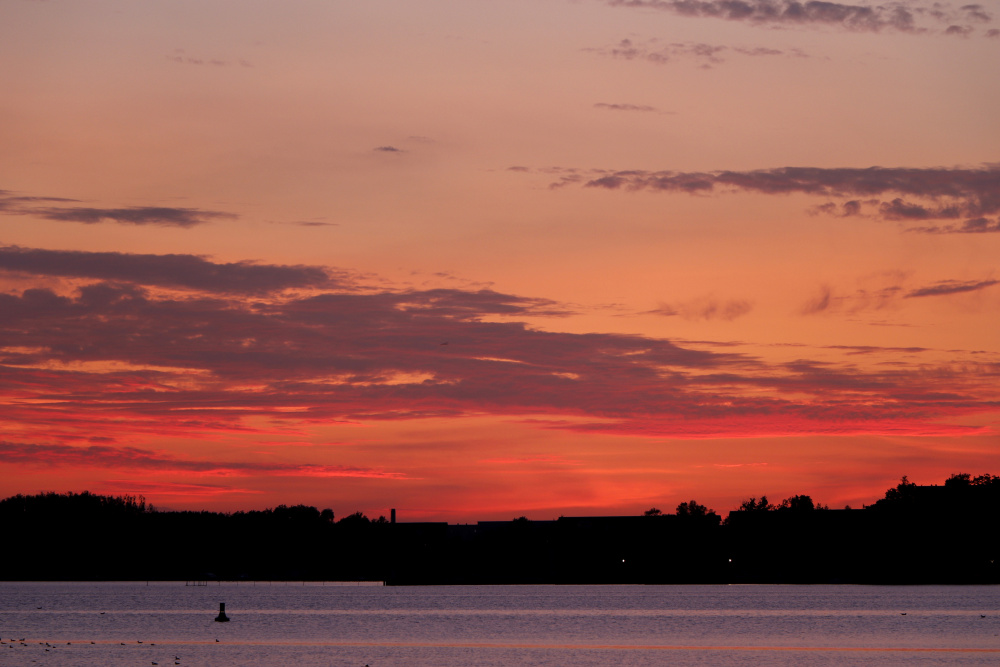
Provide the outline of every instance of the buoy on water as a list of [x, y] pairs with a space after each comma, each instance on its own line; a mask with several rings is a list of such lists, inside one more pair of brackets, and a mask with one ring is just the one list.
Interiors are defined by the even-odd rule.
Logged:
[[225, 609], [225, 602], [220, 603], [220, 608], [218, 616], [214, 620], [217, 622], [228, 622], [230, 619], [226, 616]]

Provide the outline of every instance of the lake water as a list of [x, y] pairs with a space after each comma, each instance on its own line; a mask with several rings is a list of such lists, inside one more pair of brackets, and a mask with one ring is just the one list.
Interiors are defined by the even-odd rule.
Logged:
[[[769, 586], [765, 585], [675, 586], [468, 586], [424, 587], [248, 582], [185, 586], [184, 582], [104, 582], [16, 583], [0, 583], [0, 665], [118, 666], [159, 665], [222, 667], [253, 665], [323, 667], [562, 665], [1000, 665], [1000, 587]], [[221, 602], [225, 602], [230, 623], [214, 623]]]

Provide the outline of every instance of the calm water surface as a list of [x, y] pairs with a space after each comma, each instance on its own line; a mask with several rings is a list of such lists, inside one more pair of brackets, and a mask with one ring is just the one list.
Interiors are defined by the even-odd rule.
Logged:
[[[748, 586], [494, 586], [405, 587], [249, 582], [186, 586], [181, 582], [0, 583], [0, 665], [118, 666], [137, 665], [232, 667], [246, 665], [357, 666], [634, 665], [1000, 665], [1000, 587]], [[214, 623], [220, 602], [225, 602], [231, 623]]]

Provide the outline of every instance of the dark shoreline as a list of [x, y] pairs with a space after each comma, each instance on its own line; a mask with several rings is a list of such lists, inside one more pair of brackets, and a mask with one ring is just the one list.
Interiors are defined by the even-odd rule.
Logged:
[[140, 498], [99, 496], [87, 493], [16, 496], [0, 501], [0, 521], [8, 540], [0, 581], [382, 581], [390, 585], [509, 584], [1000, 584], [1000, 532], [995, 529], [1000, 510], [1000, 477], [958, 475], [941, 486], [918, 486], [905, 481], [886, 492], [886, 498], [864, 509], [786, 508], [753, 499], [723, 520], [713, 512], [603, 517], [562, 517], [547, 522], [520, 519], [454, 525], [441, 522], [372, 521], [358, 512], [334, 522], [333, 512], [303, 505], [237, 513], [155, 511]]

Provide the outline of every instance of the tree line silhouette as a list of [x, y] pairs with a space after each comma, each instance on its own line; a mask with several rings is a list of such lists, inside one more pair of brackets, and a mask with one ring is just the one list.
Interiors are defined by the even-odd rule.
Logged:
[[235, 580], [380, 580], [392, 584], [553, 583], [1000, 583], [1000, 538], [994, 528], [1000, 507], [1000, 476], [954, 474], [941, 485], [920, 486], [904, 477], [877, 502], [861, 509], [831, 509], [806, 495], [794, 495], [774, 505], [766, 496], [748, 498], [725, 518], [694, 500], [679, 503], [672, 515], [653, 507], [639, 516], [597, 517], [561, 517], [551, 521], [515, 520], [452, 525], [442, 522], [389, 522], [383, 515], [372, 521], [359, 511], [336, 520], [333, 510], [301, 505], [228, 513], [157, 510], [140, 496], [102, 496], [87, 492], [16, 495], [0, 501], [0, 523], [8, 539], [1, 580]]

